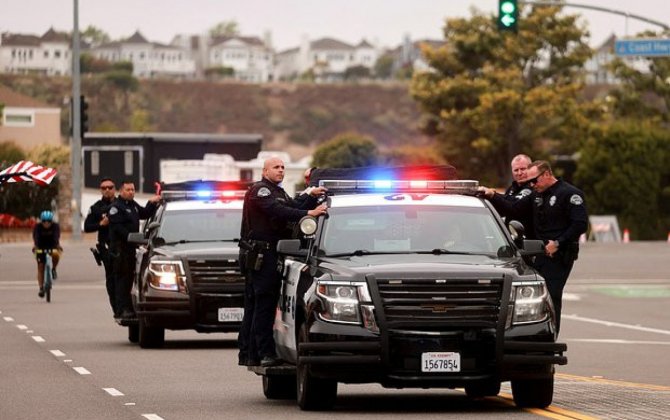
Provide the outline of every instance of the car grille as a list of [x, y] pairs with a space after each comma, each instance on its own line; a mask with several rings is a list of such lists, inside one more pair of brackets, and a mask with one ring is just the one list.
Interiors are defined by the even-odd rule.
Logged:
[[201, 260], [188, 260], [188, 264], [190, 273], [190, 284], [194, 291], [202, 293], [231, 292], [241, 292], [244, 288], [244, 278], [241, 273], [237, 259], [217, 260]]
[[496, 328], [499, 319], [504, 281], [500, 279], [450, 279], [446, 280], [426, 279], [377, 279], [377, 286], [386, 323], [389, 328], [410, 328], [420, 330], [431, 330], [436, 328], [462, 327], [483, 328]]

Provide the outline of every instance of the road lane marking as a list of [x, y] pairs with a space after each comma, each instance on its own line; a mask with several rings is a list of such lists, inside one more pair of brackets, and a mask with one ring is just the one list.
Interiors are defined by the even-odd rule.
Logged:
[[588, 342], [592, 343], [615, 344], [634, 344], [657, 345], [670, 345], [670, 342], [658, 341], [647, 341], [633, 340], [611, 339], [568, 339], [565, 341], [574, 342]]
[[39, 336], [32, 336], [33, 340], [37, 342], [45, 342], [45, 339], [43, 337]]
[[638, 325], [634, 325], [621, 323], [602, 320], [592, 318], [584, 317], [574, 314], [565, 314], [561, 316], [564, 319], [569, 319], [578, 321], [587, 322], [608, 326], [613, 327], [617, 327], [630, 329], [640, 331], [649, 332], [667, 335], [670, 335], [670, 330], [665, 330], [640, 326]]
[[648, 390], [665, 391], [670, 391], [670, 386], [666, 386], [631, 382], [589, 377], [580, 376], [560, 373], [555, 373], [556, 378], [587, 382], [606, 384], [618, 386], [642, 389]]
[[15, 320], [11, 317], [3, 317], [3, 319], [7, 322], [12, 322]]
[[54, 356], [59, 357], [64, 357], [65, 355], [66, 354], [59, 350], [50, 350], [50, 351]]
[[35, 332], [32, 330], [26, 330], [27, 335], [28, 334], [31, 334]]
[[116, 389], [114, 388], [101, 388], [110, 395], [113, 396], [123, 396], [124, 394]]
[[25, 325], [21, 324], [18, 324], [16, 325], [18, 329], [22, 330], [26, 330], [29, 328]]
[[164, 420], [164, 419], [156, 414], [142, 414], [142, 416], [149, 420]]
[[68, 363], [72, 362], [74, 360], [70, 359], [64, 359], [63, 362]]
[[566, 301], [579, 301], [581, 300], [581, 296], [580, 294], [572, 293], [564, 293], [563, 296], [563, 300]]
[[126, 406], [134, 406], [137, 404], [133, 402], [128, 402], [123, 404]]
[[81, 375], [89, 375], [92, 373], [86, 369], [87, 368], [81, 367], [73, 367], [74, 370]]
[[[521, 410], [539, 415], [540, 416], [557, 420], [600, 420], [596, 417], [593, 417], [588, 415], [550, 405], [544, 409], [534, 408], [524, 408]], [[487, 397], [504, 403], [513, 407], [517, 407], [513, 401], [513, 395], [502, 392], [496, 397]]]

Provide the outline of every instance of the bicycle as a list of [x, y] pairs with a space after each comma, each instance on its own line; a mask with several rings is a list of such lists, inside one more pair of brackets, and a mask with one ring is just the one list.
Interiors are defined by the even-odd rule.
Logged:
[[36, 249], [35, 254], [39, 256], [41, 253], [44, 257], [44, 276], [43, 289], [45, 293], [46, 302], [51, 302], [51, 291], [53, 284], [53, 270], [52, 249]]

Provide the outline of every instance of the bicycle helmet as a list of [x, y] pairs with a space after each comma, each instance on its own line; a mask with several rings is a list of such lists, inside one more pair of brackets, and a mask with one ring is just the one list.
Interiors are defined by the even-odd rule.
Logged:
[[52, 212], [48, 210], [44, 210], [40, 215], [40, 221], [43, 222], [47, 222], [45, 221], [52, 222], [53, 220], [53, 216], [54, 218], [53, 212]]

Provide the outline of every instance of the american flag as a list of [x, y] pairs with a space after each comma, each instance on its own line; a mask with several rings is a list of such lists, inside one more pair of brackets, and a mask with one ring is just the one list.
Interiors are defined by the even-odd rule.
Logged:
[[0, 172], [0, 184], [7, 182], [10, 183], [28, 181], [36, 182], [37, 184], [45, 186], [51, 183], [57, 173], [55, 169], [42, 166], [29, 161], [21, 161], [5, 169]]

